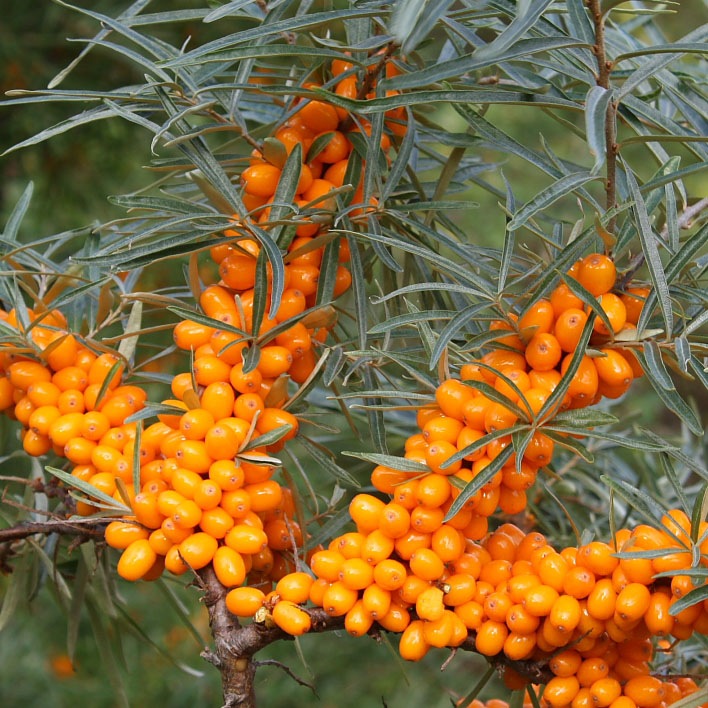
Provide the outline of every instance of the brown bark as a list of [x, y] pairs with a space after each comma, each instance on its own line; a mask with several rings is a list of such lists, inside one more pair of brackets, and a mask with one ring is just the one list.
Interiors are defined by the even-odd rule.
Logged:
[[108, 522], [101, 520], [93, 520], [92, 523], [80, 523], [55, 521], [39, 522], [24, 522], [8, 528], [0, 529], [0, 544], [20, 540], [36, 534], [45, 534], [58, 533], [64, 535], [69, 535], [90, 537], [103, 536], [105, 527]]
[[[608, 105], [605, 122], [606, 160], [606, 209], [611, 211], [616, 205], [616, 178], [618, 147], [616, 140], [616, 123], [617, 105], [611, 101]], [[596, 42], [593, 50], [596, 56], [598, 66], [597, 85], [606, 89], [610, 89], [610, 76], [612, 65], [607, 59], [605, 37], [605, 20], [602, 12], [600, 0], [588, 0], [588, 4], [595, 28]], [[608, 224], [607, 229], [610, 233], [614, 233], [616, 225], [616, 217], [612, 217]]]

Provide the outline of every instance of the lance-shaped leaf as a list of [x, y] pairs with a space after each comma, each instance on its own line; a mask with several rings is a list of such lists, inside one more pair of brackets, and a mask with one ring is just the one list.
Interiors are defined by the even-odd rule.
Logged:
[[580, 187], [589, 182], [600, 178], [585, 171], [581, 171], [565, 175], [536, 195], [519, 209], [507, 226], [507, 230], [516, 230], [525, 224], [532, 216], [546, 208], [562, 197], [573, 192]]
[[513, 445], [508, 445], [502, 452], [483, 469], [473, 480], [468, 483], [453, 502], [443, 521], [447, 522], [457, 514], [463, 507], [468, 500], [473, 496], [499, 472], [514, 452]]
[[[671, 335], [673, 328], [673, 315], [667, 278], [659, 253], [656, 237], [651, 227], [650, 221], [645, 202], [639, 190], [637, 182], [631, 169], [626, 165], [626, 174], [631, 196], [634, 201], [633, 207], [637, 221], [638, 233], [654, 290], [656, 291], [665, 326], [667, 337]], [[641, 332], [646, 324], [651, 313], [645, 304], [637, 329]]]

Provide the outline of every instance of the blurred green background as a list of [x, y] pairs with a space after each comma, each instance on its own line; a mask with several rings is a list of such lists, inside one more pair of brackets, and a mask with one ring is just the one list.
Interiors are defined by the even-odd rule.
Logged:
[[[29, 180], [35, 183], [34, 200], [21, 229], [22, 237], [29, 240], [121, 216], [121, 211], [107, 202], [107, 195], [131, 192], [150, 182], [143, 166], [150, 161], [148, 133], [129, 123], [110, 119], [87, 126], [0, 159], [0, 224], [4, 222]], [[474, 655], [460, 653], [443, 674], [439, 669], [449, 652], [434, 649], [420, 665], [403, 665], [393, 648], [366, 638], [355, 641], [332, 635], [303, 637], [298, 648], [289, 642], [269, 647], [260, 658], [276, 658], [289, 664], [296, 673], [316, 684], [319, 700], [307, 689], [297, 686], [276, 667], [264, 667], [257, 673], [261, 705], [273, 708], [312, 706], [347, 708], [374, 706], [444, 708], [452, 697], [466, 694], [483, 671], [483, 662]], [[91, 625], [84, 611], [80, 627], [75, 674], [65, 664], [67, 617], [46, 587], [29, 607], [15, 615], [0, 636], [0, 706], [56, 708], [75, 706], [110, 708], [115, 705], [114, 691], [97, 648]], [[219, 674], [198, 657], [200, 648], [167, 601], [154, 585], [120, 583], [118, 589], [136, 623], [175, 660], [203, 672], [201, 678], [184, 672], [147, 643], [126, 635], [120, 651], [109, 621], [102, 619], [119, 657], [131, 706], [220, 706]], [[96, 22], [46, 0], [33, 4], [31, 11], [21, 0], [4, 2], [0, 27], [0, 89], [4, 92], [15, 88], [40, 89], [79, 52], [82, 45], [65, 41], [66, 37], [91, 37], [96, 30]], [[569, 131], [538, 110], [499, 108], [486, 114], [492, 122], [503, 117], [503, 128], [524, 144], [541, 150], [540, 133], [549, 137], [556, 153], [569, 159], [586, 146]], [[68, 116], [77, 105], [0, 106], [0, 149], [5, 149]], [[114, 87], [142, 80], [140, 71], [100, 49], [80, 65], [62, 87]], [[478, 187], [465, 196], [481, 203], [475, 213], [459, 213], [459, 220], [475, 242], [498, 244], [505, 222], [495, 196]], [[181, 579], [168, 581], [202, 637], [208, 637], [206, 612], [198, 603], [198, 593]], [[503, 167], [520, 203], [539, 191], [538, 174], [512, 159]], [[191, 34], [193, 46], [211, 38], [222, 26], [193, 23], [159, 30], [168, 40], [178, 44]], [[675, 39], [708, 19], [704, 4], [691, 1], [691, 11], [665, 21], [666, 32]], [[91, 9], [115, 15], [128, 4], [114, 0], [91, 0]], [[453, 110], [441, 110], [438, 118], [447, 129], [466, 129]], [[201, 6], [186, 1], [151, 4], [150, 11]], [[705, 175], [688, 182], [690, 194], [707, 193]], [[644, 425], [654, 420], [656, 406], [639, 406], [635, 395], [633, 411], [643, 409]], [[488, 697], [504, 697], [505, 690], [496, 683], [485, 692]], [[497, 171], [483, 176], [499, 189], [504, 185]], [[573, 204], [565, 204], [563, 216], [578, 218]], [[482, 156], [491, 163], [503, 158], [489, 150]]]

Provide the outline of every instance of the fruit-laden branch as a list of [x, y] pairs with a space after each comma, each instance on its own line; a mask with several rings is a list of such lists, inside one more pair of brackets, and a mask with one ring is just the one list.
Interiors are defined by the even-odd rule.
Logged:
[[[253, 660], [254, 654], [276, 641], [294, 638], [269, 620], [243, 625], [227, 609], [225, 599], [227, 591], [218, 580], [212, 566], [210, 565], [198, 572], [201, 585], [206, 587], [204, 602], [208, 609], [211, 629], [214, 640], [215, 650], [205, 649], [201, 656], [214, 665], [221, 673], [224, 708], [255, 708], [256, 702], [254, 683], [256, 668], [263, 663]], [[511, 668], [534, 684], [547, 683], [553, 676], [546, 662], [512, 660], [502, 653], [486, 659], [497, 669]], [[306, 608], [312, 623], [309, 633], [319, 633], [344, 628], [344, 617], [331, 617], [322, 607]], [[474, 632], [458, 648], [467, 651], [476, 651]], [[295, 678], [302, 686], [307, 684]], [[370, 633], [375, 634], [380, 630], [376, 629]]]

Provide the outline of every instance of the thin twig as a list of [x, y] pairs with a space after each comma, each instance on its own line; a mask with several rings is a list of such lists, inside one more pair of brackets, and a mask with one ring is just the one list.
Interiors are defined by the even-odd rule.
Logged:
[[[387, 45], [378, 62], [373, 67], [368, 69], [365, 77], [357, 93], [356, 100], [364, 100], [370, 92], [381, 71], [385, 68], [385, 66], [396, 49], [397, 45], [394, 41], [390, 41]], [[351, 115], [348, 115], [339, 130], [344, 133], [351, 128], [353, 123]]]
[[259, 660], [253, 662], [256, 667], [265, 666], [275, 666], [281, 669], [285, 672], [296, 682], [300, 685], [309, 688], [319, 699], [319, 696], [314, 685], [300, 678], [286, 665], [273, 659], [267, 659], [265, 660]]
[[23, 539], [36, 534], [45, 534], [58, 533], [62, 535], [81, 535], [89, 537], [102, 536], [104, 532], [104, 527], [107, 523], [105, 519], [92, 520], [90, 525], [86, 523], [79, 526], [80, 522], [66, 522], [62, 521], [48, 522], [24, 522], [8, 528], [0, 529], [0, 544]]
[[[679, 230], [683, 230], [690, 229], [693, 225], [693, 220], [708, 208], [708, 197], [700, 200], [694, 204], [685, 208], [678, 217], [677, 221]], [[662, 237], [668, 236], [668, 223], [663, 226], [661, 233]]]
[[451, 650], [450, 654], [443, 663], [440, 668], [440, 672], [444, 672], [455, 657], [457, 653], [457, 649], [456, 647]]
[[[684, 230], [692, 228], [695, 218], [708, 209], [708, 198], [703, 198], [694, 204], [686, 207], [678, 216], [677, 220], [679, 229]], [[644, 252], [642, 251], [636, 255], [630, 263], [629, 267], [622, 279], [621, 289], [626, 288], [644, 263]], [[662, 227], [661, 236], [665, 239], [668, 235], [668, 223]]]

